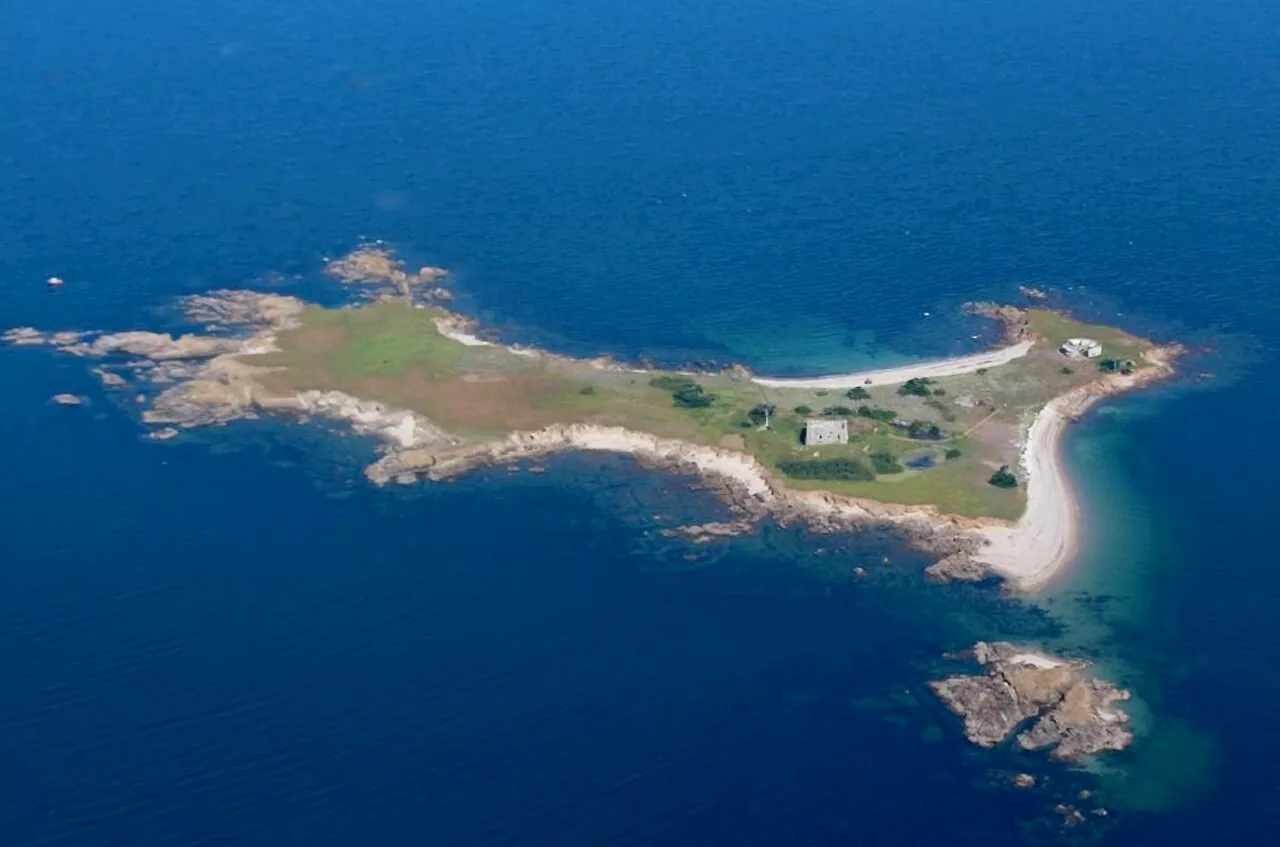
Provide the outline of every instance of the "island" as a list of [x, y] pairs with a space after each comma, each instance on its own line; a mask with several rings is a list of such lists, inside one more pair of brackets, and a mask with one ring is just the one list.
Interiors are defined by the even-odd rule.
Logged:
[[1109, 682], [1087, 676], [1088, 662], [1067, 660], [1004, 642], [979, 642], [963, 656], [981, 666], [986, 673], [957, 675], [931, 683], [931, 688], [948, 707], [963, 720], [966, 737], [976, 745], [991, 748], [1016, 734], [1016, 743], [1022, 750], [1050, 750], [1050, 758], [1072, 762], [1105, 751], [1124, 750], [1134, 737], [1128, 728], [1129, 716], [1114, 704], [1128, 700], [1131, 694]]
[[1, 336], [10, 344], [51, 347], [64, 353], [102, 361], [96, 370], [108, 389], [134, 391], [155, 438], [168, 439], [187, 428], [267, 415], [331, 418], [379, 439], [383, 452], [365, 473], [376, 484], [448, 479], [478, 468], [572, 451], [607, 451], [629, 454], [649, 464], [687, 469], [707, 479], [736, 511], [734, 522], [685, 529], [694, 538], [744, 531], [764, 517], [836, 531], [889, 523], [937, 559], [929, 571], [939, 579], [999, 577], [1015, 590], [1035, 591], [1072, 559], [1078, 524], [1076, 498], [1059, 456], [1063, 429], [1099, 399], [1170, 377], [1181, 347], [1154, 343], [1113, 327], [1084, 324], [1029, 297], [1027, 308], [976, 302], [968, 310], [998, 323], [1003, 341], [996, 349], [942, 360], [808, 379], [769, 378], [739, 366], [716, 370], [667, 370], [601, 358], [584, 360], [501, 342], [452, 309], [447, 270], [428, 267], [412, 270], [384, 245], [367, 244], [324, 266], [329, 277], [362, 292], [347, 306], [327, 309], [277, 292], [225, 291], [182, 298], [184, 313], [204, 330], [180, 336], [148, 331], [99, 332], [10, 329]]

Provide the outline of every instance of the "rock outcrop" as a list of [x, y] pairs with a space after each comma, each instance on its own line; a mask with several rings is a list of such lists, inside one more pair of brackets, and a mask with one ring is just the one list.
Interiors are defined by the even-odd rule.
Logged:
[[270, 328], [278, 330], [290, 328], [297, 325], [297, 318], [305, 307], [303, 301], [291, 296], [242, 290], [219, 290], [207, 294], [187, 296], [178, 301], [184, 312], [191, 321], [202, 324], [209, 330], [223, 330], [234, 327]]
[[1029, 318], [1025, 310], [1012, 306], [988, 302], [973, 302], [964, 304], [964, 311], [968, 314], [988, 318], [1001, 324], [1003, 331], [1002, 336], [1005, 343], [1014, 344], [1033, 339], [1034, 333], [1031, 328]]
[[434, 286], [428, 295], [442, 300], [449, 299], [449, 293], [437, 284], [449, 274], [444, 268], [424, 266], [415, 271], [407, 271], [404, 262], [395, 258], [391, 250], [377, 244], [365, 244], [343, 257], [326, 263], [325, 273], [343, 282], [354, 284], [388, 285], [406, 297], [418, 288]]
[[75, 355], [100, 358], [115, 355], [128, 355], [156, 361], [206, 359], [227, 353], [240, 352], [244, 342], [234, 339], [187, 334], [175, 338], [171, 334], [140, 331], [100, 334], [91, 341], [79, 341], [70, 344], [60, 345], [65, 352]]
[[1050, 749], [1052, 759], [1073, 760], [1104, 751], [1124, 749], [1132, 741], [1127, 715], [1113, 705], [1128, 698], [1130, 694], [1111, 683], [1085, 676], [1088, 663], [1060, 659], [1005, 643], [978, 642], [971, 652], [972, 658], [987, 671], [980, 675], [960, 675], [930, 684], [934, 691], [953, 712], [963, 719], [966, 737], [978, 746], [993, 747], [1010, 737], [1027, 722], [1036, 719], [1031, 727], [1016, 736], [1019, 747], [1029, 750]]

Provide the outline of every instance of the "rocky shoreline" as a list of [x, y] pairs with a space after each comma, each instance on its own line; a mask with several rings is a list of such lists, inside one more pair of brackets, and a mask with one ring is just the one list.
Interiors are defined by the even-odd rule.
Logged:
[[1050, 759], [1073, 762], [1102, 752], [1123, 750], [1134, 738], [1128, 727], [1129, 716], [1115, 704], [1129, 699], [1130, 693], [1109, 682], [1087, 676], [1087, 662], [1066, 660], [1004, 642], [979, 642], [966, 655], [985, 670], [982, 674], [956, 675], [929, 685], [950, 710], [963, 720], [965, 736], [975, 745], [991, 748], [1016, 735], [1016, 745], [1026, 751], [1049, 750]]

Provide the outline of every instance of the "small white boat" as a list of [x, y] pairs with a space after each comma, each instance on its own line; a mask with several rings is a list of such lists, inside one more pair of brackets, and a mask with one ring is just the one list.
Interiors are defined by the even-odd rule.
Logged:
[[55, 287], [64, 285], [64, 281], [62, 278], [55, 276], [50, 276], [46, 281], [47, 285]]

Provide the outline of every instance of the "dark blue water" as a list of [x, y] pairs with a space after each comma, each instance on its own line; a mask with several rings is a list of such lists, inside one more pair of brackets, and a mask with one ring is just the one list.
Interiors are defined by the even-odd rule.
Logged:
[[[98, 393], [82, 365], [30, 351], [0, 350], [4, 520], [0, 522], [0, 836], [14, 845], [341, 844], [681, 844], [1014, 843], [1054, 836], [1045, 813], [1059, 795], [1021, 795], [1000, 787], [1009, 756], [972, 751], [921, 688], [936, 655], [992, 633], [1073, 642], [1114, 666], [1143, 699], [1144, 738], [1101, 780], [1047, 771], [1064, 792], [1093, 779], [1121, 810], [1083, 837], [1173, 843], [1271, 843], [1280, 740], [1269, 715], [1276, 696], [1270, 426], [1280, 399], [1268, 375], [1280, 319], [1276, 230], [1280, 192], [1280, 7], [1259, 1], [994, 2], [505, 0], [226, 3], [57, 0], [3, 10], [5, 85], [0, 86], [0, 325], [158, 327], [173, 295], [286, 275], [310, 292], [320, 259], [374, 236], [457, 271], [465, 307], [509, 334], [576, 353], [735, 358], [774, 372], [811, 372], [972, 348], [974, 328], [955, 313], [964, 299], [1012, 295], [1020, 282], [1053, 288], [1094, 316], [1213, 345], [1193, 366], [1218, 378], [1112, 404], [1082, 426], [1069, 446], [1089, 500], [1090, 544], [1074, 580], [1034, 608], [1006, 604], [981, 589], [931, 590], [906, 561], [854, 583], [847, 569], [872, 549], [779, 533], [692, 563], [660, 544], [643, 520], [665, 501], [633, 502], [624, 492], [667, 485], [614, 462], [603, 472], [571, 462], [536, 480], [497, 477], [418, 495], [369, 491], [358, 476], [366, 445], [314, 431], [244, 427], [163, 446], [139, 440], [134, 414]], [[90, 394], [86, 409], [47, 406], [61, 389]], [[55, 293], [40, 284], [51, 273], [71, 281]]]

